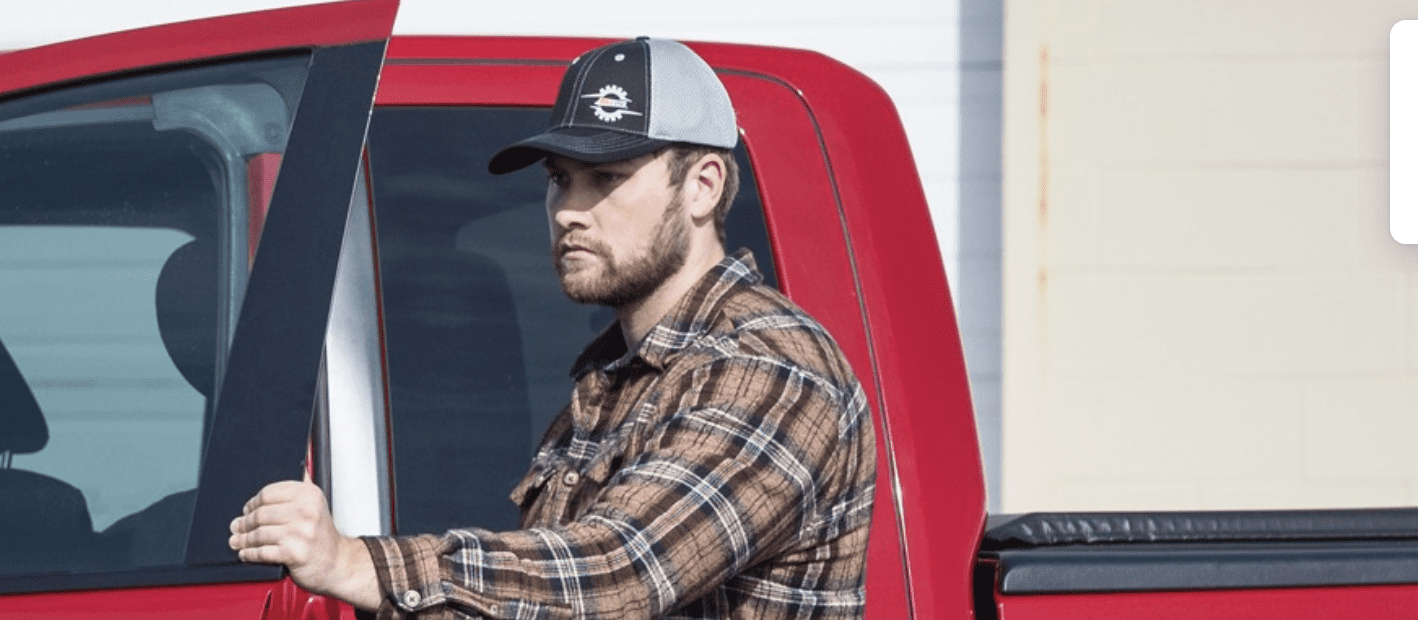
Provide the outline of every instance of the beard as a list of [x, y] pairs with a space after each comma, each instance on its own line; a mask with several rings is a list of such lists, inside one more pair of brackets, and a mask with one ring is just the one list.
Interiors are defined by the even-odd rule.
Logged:
[[[617, 259], [606, 244], [594, 239], [572, 237], [570, 230], [561, 234], [553, 246], [553, 261], [565, 293], [572, 300], [581, 303], [602, 305], [618, 309], [645, 299], [682, 268], [687, 260], [689, 241], [688, 227], [681, 216], [683, 206], [680, 194], [676, 193], [657, 226], [648, 250], [622, 260]], [[601, 259], [601, 268], [597, 272], [593, 266], [569, 267], [561, 258], [569, 244], [589, 250]]]

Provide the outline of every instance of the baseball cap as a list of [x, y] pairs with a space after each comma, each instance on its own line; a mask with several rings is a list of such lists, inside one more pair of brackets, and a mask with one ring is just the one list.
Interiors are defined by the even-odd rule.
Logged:
[[672, 143], [681, 142], [733, 149], [739, 140], [734, 112], [727, 91], [707, 63], [682, 43], [673, 40], [642, 37], [595, 48], [573, 61], [563, 78], [547, 131], [503, 148], [489, 161], [488, 168], [492, 174], [504, 174], [532, 165], [551, 153], [594, 164], [617, 161], [647, 154]]

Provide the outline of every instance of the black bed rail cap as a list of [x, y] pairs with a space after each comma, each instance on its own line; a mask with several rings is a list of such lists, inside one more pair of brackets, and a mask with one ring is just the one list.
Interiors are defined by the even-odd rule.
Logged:
[[985, 533], [982, 549], [986, 551], [1060, 545], [1183, 542], [1393, 540], [1409, 539], [1418, 540], [1418, 508], [1403, 508], [1246, 511], [1032, 513], [998, 519]]

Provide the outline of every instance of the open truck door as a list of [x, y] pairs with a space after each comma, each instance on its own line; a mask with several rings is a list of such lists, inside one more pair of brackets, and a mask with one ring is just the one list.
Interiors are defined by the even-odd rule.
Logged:
[[0, 412], [0, 618], [44, 613], [57, 618], [142, 614], [146, 617], [317, 618], [349, 613], [349, 608], [298, 593], [278, 567], [242, 565], [227, 547], [228, 525], [251, 495], [271, 481], [302, 477], [337, 264], [374, 93], [398, 0], [358, 0], [209, 19], [119, 33], [0, 55]]

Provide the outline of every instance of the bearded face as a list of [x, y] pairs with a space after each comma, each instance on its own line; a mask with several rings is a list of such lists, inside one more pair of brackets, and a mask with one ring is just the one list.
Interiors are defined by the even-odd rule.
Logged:
[[617, 309], [644, 299], [684, 266], [689, 248], [689, 231], [682, 215], [683, 207], [681, 194], [676, 191], [647, 243], [634, 250], [622, 250], [620, 255], [607, 244], [572, 230], [564, 231], [553, 245], [553, 261], [564, 290], [571, 299], [580, 303], [604, 305]]

